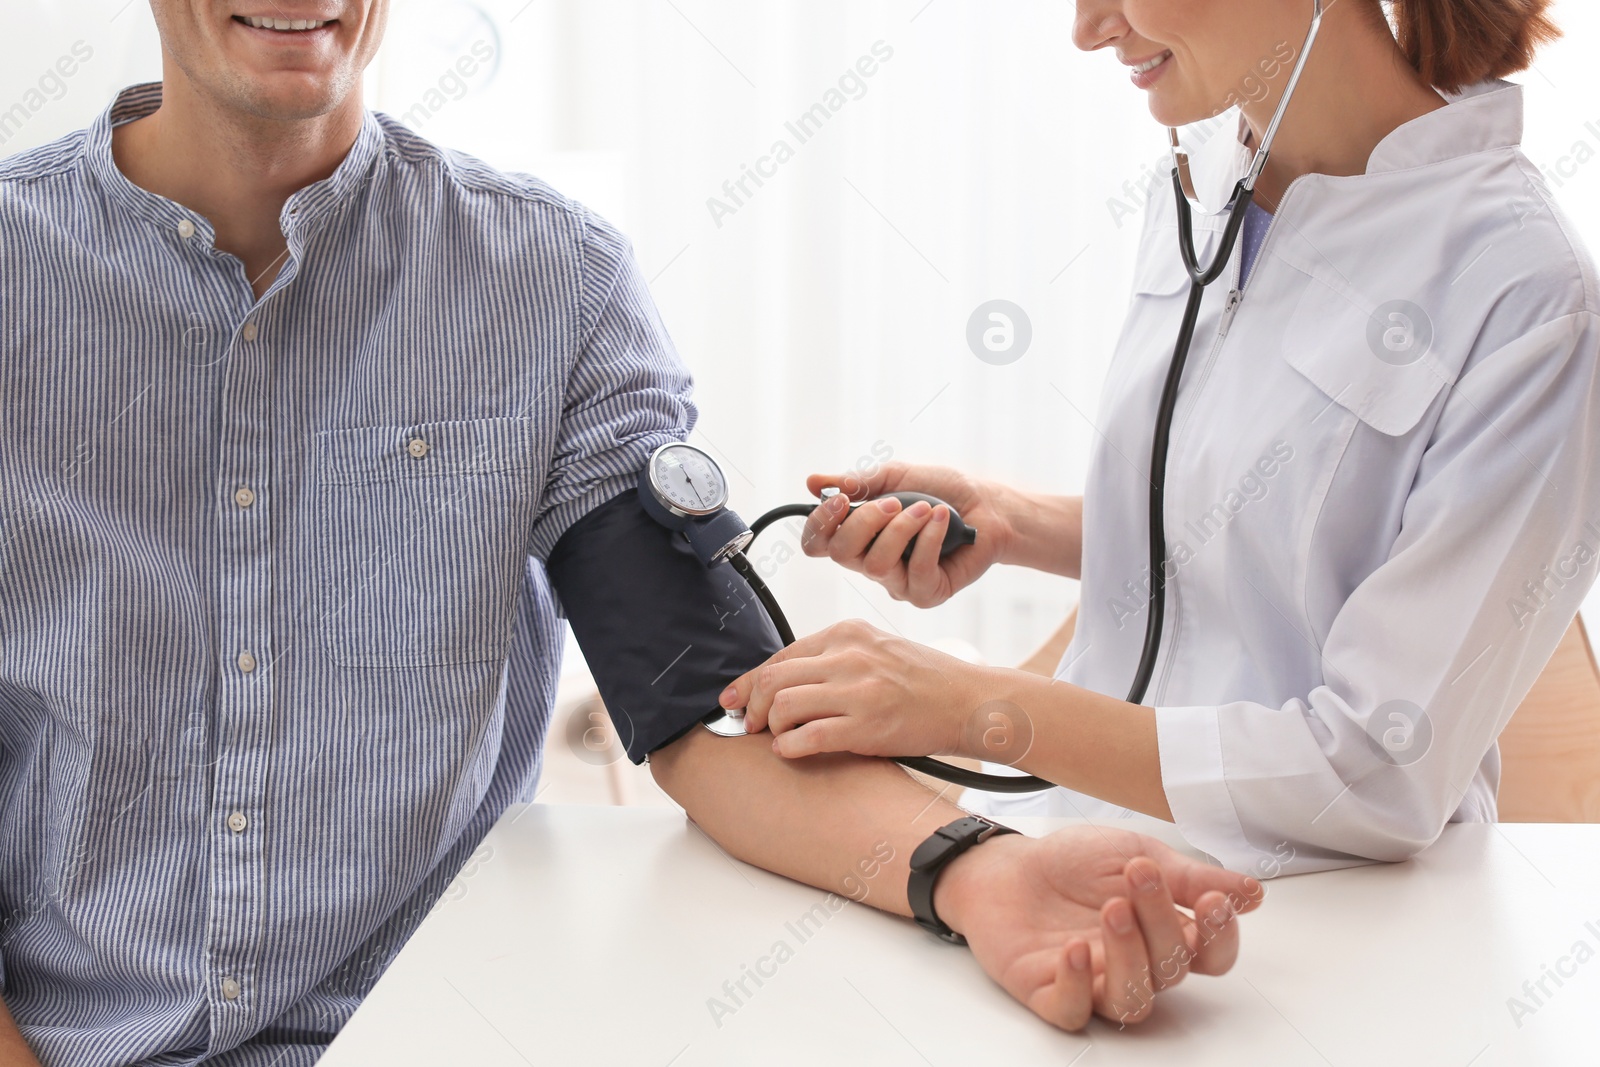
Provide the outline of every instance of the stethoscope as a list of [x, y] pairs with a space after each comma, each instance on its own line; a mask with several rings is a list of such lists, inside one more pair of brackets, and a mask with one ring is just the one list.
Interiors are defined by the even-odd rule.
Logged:
[[1277, 132], [1296, 89], [1325, 12], [1324, 0], [1313, 0], [1313, 18], [1303, 47], [1278, 105], [1245, 176], [1239, 180], [1227, 204], [1220, 213], [1228, 216], [1219, 248], [1209, 265], [1200, 265], [1195, 247], [1193, 213], [1210, 215], [1197, 194], [1187, 153], [1180, 146], [1177, 129], [1168, 128], [1173, 164], [1173, 180], [1176, 197], [1180, 252], [1191, 282], [1186, 308], [1160, 399], [1153, 436], [1149, 504], [1149, 609], [1144, 643], [1127, 702], [1141, 704], [1153, 674], [1163, 630], [1166, 580], [1164, 501], [1170, 433], [1181, 380], [1192, 345], [1204, 291], [1222, 275], [1231, 260], [1258, 181], [1265, 168]]
[[[1325, 8], [1324, 0], [1313, 0], [1313, 21], [1279, 105], [1247, 171], [1221, 212], [1208, 212], [1197, 195], [1187, 153], [1180, 146], [1177, 130], [1169, 128], [1182, 260], [1191, 280], [1189, 297], [1160, 400], [1153, 437], [1149, 507], [1150, 585], [1145, 640], [1127, 702], [1142, 703], [1152, 677], [1163, 630], [1166, 580], [1165, 565], [1164, 493], [1171, 427], [1182, 375], [1192, 345], [1204, 292], [1222, 275], [1232, 258], [1244, 220], [1277, 133], [1319, 31]], [[716, 462], [705, 451], [675, 442], [657, 449], [640, 477], [639, 496], [646, 511], [668, 528], [681, 531], [707, 567], [726, 562], [748, 583], [772, 621], [785, 647], [795, 642], [794, 633], [782, 609], [746, 554], [758, 536], [781, 519], [810, 516], [816, 504], [797, 504], [774, 508], [748, 527], [728, 508], [728, 483]], [[894, 761], [910, 769], [963, 787], [998, 793], [1030, 793], [1054, 788], [1056, 784], [1036, 776], [1001, 776], [972, 771], [926, 757], [900, 757]], [[1209, 264], [1200, 264], [1194, 243], [1193, 213], [1228, 216], [1220, 246]], [[950, 507], [950, 518], [940, 556], [976, 542], [977, 533]], [[742, 714], [715, 709], [702, 724], [721, 736], [740, 736], [746, 733]], [[950, 506], [926, 494], [890, 493], [906, 507], [920, 501], [936, 506]], [[864, 502], [851, 502], [852, 511]]]

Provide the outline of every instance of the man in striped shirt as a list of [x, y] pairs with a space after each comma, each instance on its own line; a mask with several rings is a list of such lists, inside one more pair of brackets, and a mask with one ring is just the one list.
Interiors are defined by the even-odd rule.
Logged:
[[[693, 428], [691, 386], [620, 233], [544, 185], [438, 148], [362, 106], [359, 77], [383, 36], [384, 0], [153, 0], [164, 46], [164, 83], [125, 90], [90, 129], [0, 163], [0, 980], [0, 1064], [311, 1064], [502, 811], [533, 796], [563, 642], [556, 598], [637, 597], [642, 618], [649, 590], [605, 588], [604, 573], [559, 568], [584, 547], [566, 535], [630, 492], [650, 452]], [[1094, 1012], [1135, 1020], [1185, 971], [1226, 971], [1237, 947], [1234, 913], [1258, 886], [1132, 835], [1086, 831], [1037, 840], [996, 836], [949, 865], [937, 885], [935, 908], [1010, 992], [1051, 1023], [1076, 1029]], [[710, 701], [633, 710], [628, 751], [733, 855], [818, 886], [844, 886], [861, 857], [890, 855], [870, 903], [905, 915], [908, 857], [929, 832], [963, 815], [889, 763], [854, 757], [785, 762], [762, 735], [723, 740], [693, 727]], [[1219, 915], [1198, 929], [1173, 902]]]

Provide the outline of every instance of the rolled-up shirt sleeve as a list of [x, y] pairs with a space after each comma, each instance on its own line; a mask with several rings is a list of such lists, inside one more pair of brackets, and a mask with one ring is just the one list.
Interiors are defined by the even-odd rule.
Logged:
[[557, 439], [531, 541], [530, 553], [544, 561], [564, 532], [580, 518], [632, 486], [656, 447], [688, 437], [698, 415], [692, 399], [693, 383], [662, 322], [628, 241], [606, 222], [587, 212], [581, 257], [580, 314], [583, 325], [583, 341], [564, 377], [565, 394]]
[[1157, 709], [1161, 775], [1172, 814], [1187, 840], [1231, 868], [1272, 875], [1405, 859], [1432, 843], [1461, 806], [1495, 741], [1559, 644], [1595, 575], [1600, 549], [1600, 358], [1600, 318], [1588, 310], [1547, 323], [1468, 368], [1447, 400], [1405, 506], [1401, 530], [1385, 562], [1362, 581], [1339, 610], [1322, 646], [1323, 684], [1278, 708], [1251, 702]]

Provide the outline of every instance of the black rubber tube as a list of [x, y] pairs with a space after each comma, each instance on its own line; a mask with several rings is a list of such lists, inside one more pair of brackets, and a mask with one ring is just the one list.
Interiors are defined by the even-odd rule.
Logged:
[[[983, 791], [1002, 793], [1031, 793], [1053, 788], [1056, 783], [1034, 776], [1010, 776], [992, 775], [955, 766], [927, 757], [898, 757], [893, 760], [907, 768], [950, 783]], [[794, 643], [794, 634], [791, 626], [773, 594], [743, 553], [737, 553], [729, 559], [736, 572], [747, 581], [762, 604], [786, 647]], [[776, 509], [764, 515], [752, 525], [752, 530], [758, 533], [781, 519], [809, 515], [815, 505], [791, 505]]]
[[1171, 430], [1181, 381], [1192, 345], [1205, 288], [1220, 277], [1234, 250], [1243, 221], [1253, 197], [1252, 191], [1239, 182], [1229, 207], [1230, 215], [1218, 253], [1207, 267], [1199, 267], [1194, 246], [1191, 210], [1175, 170], [1173, 178], [1177, 196], [1181, 255], [1191, 278], [1191, 287], [1179, 333], [1161, 395], [1153, 432], [1149, 503], [1149, 581], [1147, 625], [1140, 659], [1126, 701], [1133, 704], [1142, 704], [1152, 677], [1162, 638], [1167, 577], [1166, 544], [1164, 524], [1164, 499]]
[[[1181, 380], [1192, 346], [1205, 289], [1220, 277], [1232, 257], [1253, 193], [1242, 181], [1235, 188], [1219, 251], [1208, 266], [1200, 267], [1194, 244], [1191, 209], [1175, 169], [1172, 177], [1177, 196], [1181, 255], [1191, 278], [1190, 293], [1158, 407], [1153, 436], [1149, 504], [1149, 556], [1150, 580], [1145, 638], [1127, 703], [1142, 704], [1154, 671], [1163, 632], [1166, 582], [1166, 544], [1164, 524], [1164, 497], [1171, 432]], [[1036, 776], [999, 776], [969, 770], [926, 757], [895, 758], [902, 766], [960, 786], [996, 793], [1030, 793], [1052, 788], [1057, 784]], [[787, 646], [794, 641], [792, 629], [773, 595], [741, 554], [733, 559], [734, 566], [756, 592]], [[796, 504], [773, 509], [751, 526], [756, 536], [780, 519], [809, 516], [815, 504]]]

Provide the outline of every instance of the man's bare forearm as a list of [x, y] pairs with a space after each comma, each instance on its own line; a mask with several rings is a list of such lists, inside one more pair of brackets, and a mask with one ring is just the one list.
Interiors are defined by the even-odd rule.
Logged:
[[[738, 859], [897, 914], [910, 915], [905, 891], [911, 852], [935, 830], [966, 813], [888, 761], [844, 754], [788, 762], [772, 752], [770, 733], [723, 739], [699, 728], [650, 757], [655, 779], [708, 835]], [[955, 861], [940, 879], [935, 905], [942, 918], [954, 925], [955, 902], [945, 900], [959, 881], [962, 860]]]
[[4, 1002], [0, 999], [0, 1067], [39, 1067], [38, 1061], [17, 1028]]

